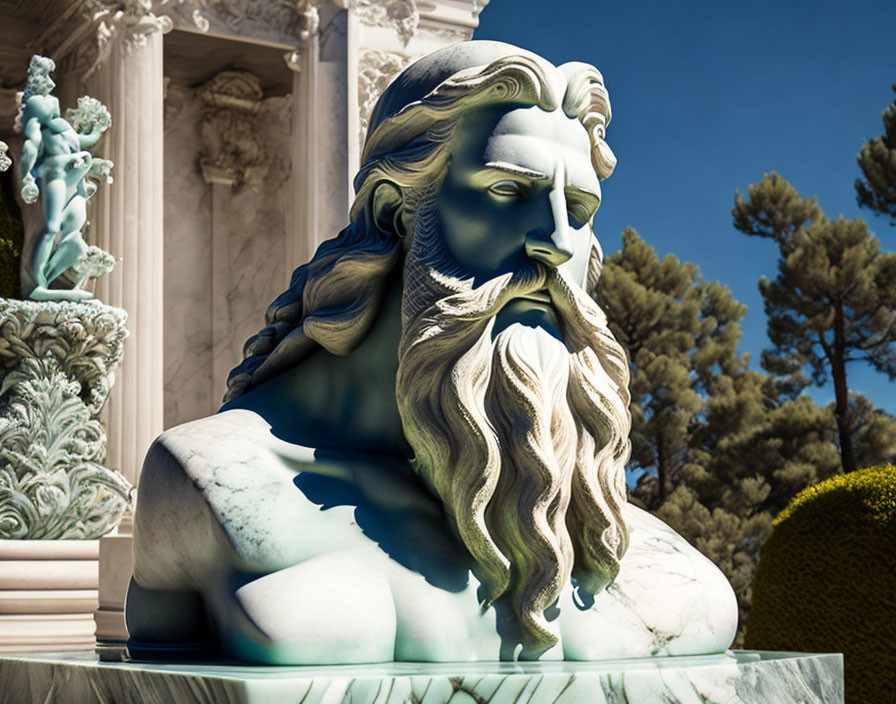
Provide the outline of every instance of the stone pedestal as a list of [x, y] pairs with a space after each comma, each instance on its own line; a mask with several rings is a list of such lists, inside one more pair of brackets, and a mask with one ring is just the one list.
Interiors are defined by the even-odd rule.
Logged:
[[12, 656], [0, 657], [0, 704], [42, 703], [49, 700], [62, 704], [109, 700], [118, 704], [209, 704], [216, 703], [396, 704], [597, 704], [628, 702], [635, 704], [843, 704], [842, 656], [739, 651], [735, 654], [600, 662], [490, 663], [431, 664], [427, 663], [396, 663], [355, 666], [301, 667], [269, 667], [242, 665], [184, 665], [101, 662], [91, 654]]
[[98, 540], [0, 540], [0, 652], [19, 652], [55, 650], [81, 650], [92, 647], [94, 642], [93, 613], [97, 604], [98, 568]]
[[94, 617], [98, 596], [98, 538], [115, 527], [129, 504], [131, 486], [120, 474], [104, 466], [105, 434], [97, 418], [109, 393], [127, 334], [124, 311], [96, 302], [23, 301], [0, 299], [0, 564], [0, 651], [89, 648], [94, 645]]

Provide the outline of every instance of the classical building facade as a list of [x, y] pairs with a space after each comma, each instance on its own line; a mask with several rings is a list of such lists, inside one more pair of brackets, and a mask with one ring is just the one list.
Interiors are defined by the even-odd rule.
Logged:
[[128, 311], [130, 332], [123, 363], [105, 411], [109, 439], [107, 463], [135, 483], [146, 448], [164, 428], [215, 412], [220, 403], [227, 372], [240, 360], [243, 341], [257, 330], [267, 304], [287, 286], [292, 268], [309, 258], [318, 244], [344, 228], [368, 117], [380, 92], [410, 61], [441, 46], [471, 37], [486, 0], [177, 0], [146, 2], [133, 0], [0, 0], [0, 136], [16, 155], [22, 140], [15, 132], [16, 92], [22, 89], [30, 54], [40, 53], [55, 59], [57, 94], [65, 106], [86, 92], [106, 103], [114, 120], [98, 151], [116, 164], [115, 183], [92, 199], [88, 239], [116, 256], [117, 268], [97, 283], [97, 298]]

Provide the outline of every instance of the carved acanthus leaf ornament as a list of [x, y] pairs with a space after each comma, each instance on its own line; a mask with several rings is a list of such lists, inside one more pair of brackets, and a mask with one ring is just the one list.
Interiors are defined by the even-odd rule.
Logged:
[[363, 23], [371, 26], [390, 27], [395, 29], [405, 44], [413, 37], [417, 30], [420, 19], [420, 12], [418, 7], [417, 0], [353, 0], [349, 6]]
[[382, 93], [392, 80], [408, 66], [412, 60], [409, 56], [396, 52], [376, 50], [366, 50], [361, 53], [358, 68], [358, 101], [360, 116], [361, 144], [363, 144], [368, 129], [370, 116], [377, 101]]
[[96, 70], [108, 57], [116, 41], [122, 41], [127, 50], [139, 49], [146, 45], [149, 36], [156, 32], [167, 33], [173, 29], [174, 23], [167, 13], [177, 6], [186, 6], [190, 11], [192, 20], [197, 29], [203, 32], [208, 31], [209, 23], [202, 13], [208, 0], [86, 0], [83, 5], [90, 22], [96, 24], [96, 45], [95, 52], [89, 60], [86, 75]]
[[96, 539], [113, 529], [129, 505], [132, 487], [121, 474], [104, 467], [106, 437], [98, 416], [108, 396], [114, 379], [113, 371], [121, 361], [127, 331], [125, 311], [98, 303], [41, 302], [0, 299], [0, 539]]

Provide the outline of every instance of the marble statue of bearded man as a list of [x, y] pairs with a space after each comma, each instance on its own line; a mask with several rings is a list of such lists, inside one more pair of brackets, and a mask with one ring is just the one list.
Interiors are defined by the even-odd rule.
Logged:
[[605, 140], [611, 105], [599, 71], [582, 63], [555, 66], [514, 46], [472, 41], [443, 49], [409, 66], [387, 89], [372, 115], [349, 226], [294, 272], [290, 286], [267, 310], [267, 324], [245, 347], [245, 360], [230, 374], [226, 403], [217, 415], [168, 430], [151, 448], [142, 473], [135, 527], [136, 563], [126, 605], [132, 655], [141, 658], [213, 650], [256, 662], [296, 664], [519, 659], [595, 659], [722, 652], [733, 639], [737, 612], [733, 592], [719, 571], [660, 521], [626, 503], [624, 467], [629, 454], [628, 364], [593, 296], [602, 261], [591, 223], [616, 160]]

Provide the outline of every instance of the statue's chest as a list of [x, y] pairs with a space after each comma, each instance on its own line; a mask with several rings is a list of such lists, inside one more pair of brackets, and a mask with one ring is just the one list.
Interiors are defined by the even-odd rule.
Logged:
[[45, 132], [46, 136], [44, 140], [44, 147], [49, 154], [55, 155], [72, 153], [80, 150], [80, 145], [77, 135], [68, 124], [63, 121], [57, 130], [55, 125]]

